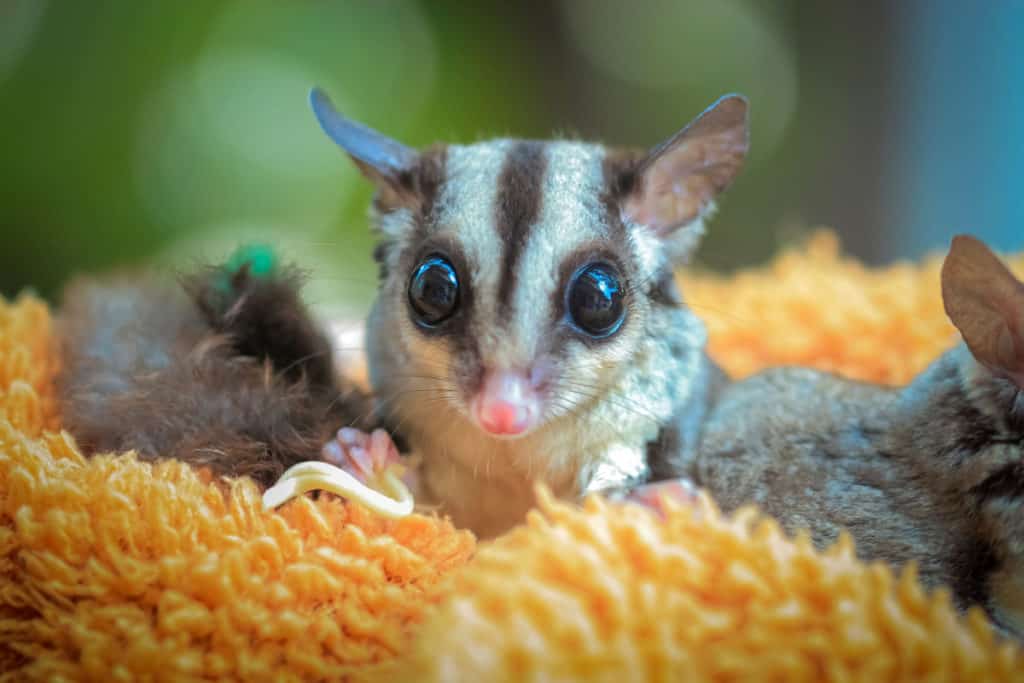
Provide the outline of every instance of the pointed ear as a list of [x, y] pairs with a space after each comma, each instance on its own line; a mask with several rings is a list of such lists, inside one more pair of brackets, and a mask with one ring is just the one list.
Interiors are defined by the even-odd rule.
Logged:
[[975, 359], [994, 372], [1006, 376], [1024, 389], [1024, 286], [996, 256], [980, 241], [965, 234], [954, 237], [950, 251], [944, 262], [941, 275], [943, 301], [947, 315], [960, 332]]
[[370, 128], [349, 119], [337, 112], [326, 93], [318, 88], [313, 88], [309, 95], [310, 105], [323, 131], [343, 150], [350, 156], [364, 175], [376, 184], [381, 194], [380, 201], [387, 205], [401, 205], [415, 198], [408, 196], [414, 191], [408, 178], [418, 165], [419, 156], [416, 151]]
[[637, 170], [631, 190], [623, 205], [624, 214], [635, 223], [648, 227], [660, 236], [666, 236], [698, 219], [713, 207], [713, 199], [731, 184], [742, 168], [749, 146], [747, 99], [738, 95], [728, 95], [721, 98], [677, 134], [650, 152]]

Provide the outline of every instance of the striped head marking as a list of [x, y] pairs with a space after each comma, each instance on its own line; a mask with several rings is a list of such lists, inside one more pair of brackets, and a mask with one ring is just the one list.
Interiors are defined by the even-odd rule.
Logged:
[[[501, 139], [415, 151], [339, 115], [320, 91], [314, 90], [311, 103], [323, 129], [378, 187], [373, 206], [382, 240], [377, 252], [382, 278], [377, 305], [379, 323], [390, 326], [386, 337], [406, 361], [394, 383], [423, 383], [487, 435], [519, 437], [588, 408], [609, 390], [637, 352], [659, 307], [674, 306], [671, 269], [695, 247], [715, 197], [731, 183], [743, 164], [748, 144], [746, 99], [725, 96], [684, 129], [650, 152], [617, 150], [580, 142]], [[422, 391], [408, 394], [412, 400], [424, 400]]]

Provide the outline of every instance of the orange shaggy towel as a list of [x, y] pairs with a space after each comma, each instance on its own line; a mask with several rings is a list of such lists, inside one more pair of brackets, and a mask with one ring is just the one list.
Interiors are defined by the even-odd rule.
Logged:
[[[418, 515], [396, 522], [377, 519], [355, 504], [303, 498], [276, 512], [262, 513], [258, 490], [248, 481], [223, 482], [178, 463], [146, 464], [127, 454], [85, 459], [60, 427], [51, 384], [55, 368], [49, 313], [43, 304], [27, 296], [0, 308], [0, 680], [281, 680], [517, 680], [1024, 681], [1024, 655], [994, 639], [980, 612], [958, 618], [944, 592], [925, 596], [909, 571], [900, 576], [856, 561], [848, 539], [819, 554], [802, 538], [791, 540], [749, 510], [724, 519], [705, 498], [699, 510], [673, 508], [663, 522], [635, 507], [611, 509], [596, 498], [581, 508], [546, 500], [524, 525], [485, 547], [443, 520]], [[939, 302], [939, 259], [873, 271], [839, 257], [835, 239], [825, 233], [764, 269], [728, 278], [685, 276], [684, 294], [710, 326], [712, 354], [736, 377], [775, 364], [806, 364], [876, 381], [903, 383], [956, 340]], [[1011, 262], [1024, 275], [1024, 256]]]

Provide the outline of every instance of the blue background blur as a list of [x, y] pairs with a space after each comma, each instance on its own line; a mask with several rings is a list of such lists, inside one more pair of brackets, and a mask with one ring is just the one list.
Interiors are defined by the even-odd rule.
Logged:
[[561, 133], [632, 145], [652, 145], [669, 135], [725, 91], [743, 91], [753, 102], [753, 150], [749, 166], [723, 203], [700, 258], [719, 270], [761, 262], [785, 243], [822, 224], [839, 229], [847, 251], [876, 264], [944, 248], [953, 233], [971, 231], [1002, 249], [1024, 249], [1024, 199], [1016, 187], [1023, 176], [1024, 52], [1017, 41], [1024, 24], [1024, 3], [929, 1], [834, 3], [740, 0], [438, 2], [80, 2], [5, 0], [0, 4], [0, 291], [8, 295], [29, 286], [49, 296], [73, 273], [144, 263], [182, 265], [196, 258], [218, 258], [240, 240], [271, 240], [316, 272], [310, 296], [361, 313], [375, 285], [365, 213], [371, 188], [319, 131], [305, 101], [310, 84], [324, 85], [342, 111], [412, 145], [507, 135], [538, 137]]

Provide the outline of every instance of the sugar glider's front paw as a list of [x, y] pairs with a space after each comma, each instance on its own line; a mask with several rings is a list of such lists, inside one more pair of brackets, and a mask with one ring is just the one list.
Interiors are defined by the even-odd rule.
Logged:
[[633, 489], [624, 497], [625, 501], [639, 504], [650, 508], [660, 515], [664, 516], [665, 510], [664, 504], [666, 499], [679, 503], [690, 505], [695, 504], [698, 498], [698, 489], [689, 479], [679, 478], [640, 485]]
[[370, 484], [376, 477], [390, 466], [401, 462], [399, 451], [388, 433], [382, 429], [376, 429], [370, 434], [353, 428], [346, 427], [338, 430], [336, 437], [323, 446], [321, 456], [323, 460], [344, 470], [363, 483]]

